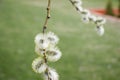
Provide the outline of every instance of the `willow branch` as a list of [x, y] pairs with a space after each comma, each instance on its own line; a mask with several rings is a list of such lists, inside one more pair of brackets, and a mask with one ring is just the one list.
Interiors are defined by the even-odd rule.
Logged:
[[[44, 34], [46, 29], [47, 29], [48, 20], [50, 19], [50, 12], [51, 0], [48, 0], [47, 13], [46, 19], [43, 27], [43, 34]], [[44, 50], [44, 55], [43, 53], [44, 57], [45, 63], [47, 63], [46, 52], [46, 50]]]
[[47, 28], [48, 20], [49, 20], [51, 16], [50, 17], [50, 12], [51, 0], [48, 0], [47, 13], [46, 19], [43, 27], [43, 33], [45, 33], [45, 31]]
[[[49, 20], [51, 16], [50, 17], [50, 12], [51, 0], [48, 0], [47, 13], [46, 19], [45, 22], [43, 26], [43, 34], [44, 34], [46, 29], [47, 29], [48, 20]], [[43, 54], [44, 56], [44, 60], [47, 65], [46, 51], [45, 49]], [[48, 80], [51, 80], [48, 72], [48, 66], [45, 73], [47, 74], [48, 78]]]

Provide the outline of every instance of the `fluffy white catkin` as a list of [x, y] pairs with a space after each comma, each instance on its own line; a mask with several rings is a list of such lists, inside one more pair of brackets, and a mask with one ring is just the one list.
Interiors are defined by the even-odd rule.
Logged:
[[47, 66], [44, 62], [44, 60], [40, 57], [38, 58], [37, 58], [33, 61], [32, 66], [33, 70], [37, 73], [40, 73], [45, 72], [45, 71], [47, 67]]
[[59, 80], [59, 76], [55, 69], [49, 68], [48, 69], [48, 73], [45, 73], [44, 76], [44, 80]]

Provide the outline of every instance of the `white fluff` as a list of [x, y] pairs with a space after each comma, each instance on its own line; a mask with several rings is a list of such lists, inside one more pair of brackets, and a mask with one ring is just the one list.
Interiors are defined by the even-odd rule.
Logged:
[[48, 68], [48, 73], [45, 73], [44, 75], [44, 79], [47, 80], [59, 80], [59, 76], [55, 69]]
[[86, 23], [87, 23], [91, 20], [89, 20], [89, 16], [91, 16], [90, 12], [86, 9], [83, 9], [81, 12], [82, 17], [82, 21]]
[[97, 30], [96, 28], [97, 33], [101, 36], [104, 34], [104, 30], [103, 26], [97, 26]]
[[92, 15], [89, 16], [90, 21], [96, 22], [97, 19], [96, 16]]
[[44, 53], [46, 52], [44, 50], [40, 48], [36, 45], [35, 47], [35, 51], [38, 55], [43, 56], [43, 52]]
[[81, 13], [82, 10], [83, 12], [83, 8], [80, 6], [77, 7], [77, 8], [80, 13]]
[[86, 23], [90, 22], [89, 21], [89, 17], [87, 16], [82, 16], [82, 21]]
[[47, 38], [50, 44], [54, 45], [58, 43], [59, 39], [57, 36], [58, 35], [56, 35], [52, 32], [48, 32], [47, 34]]
[[37, 58], [33, 61], [32, 66], [33, 70], [37, 73], [40, 73], [45, 72], [45, 71], [47, 67], [47, 66], [44, 62], [44, 60], [40, 57], [38, 58]]
[[82, 2], [79, 0], [75, 0], [78, 2], [74, 4], [77, 8], [78, 7], [82, 5]]
[[46, 34], [45, 34], [39, 33], [41, 34], [37, 34], [35, 38], [35, 43], [38, 47], [42, 49], [46, 49], [49, 45], [49, 42], [46, 37]]
[[101, 25], [105, 24], [106, 23], [106, 19], [105, 19], [102, 17], [97, 17], [96, 22], [96, 24], [100, 26]]
[[81, 15], [88, 16], [92, 15], [91, 14], [89, 10], [85, 9], [84, 8], [81, 12]]
[[46, 52], [48, 61], [54, 62], [59, 60], [60, 59], [62, 55], [61, 51], [57, 48], [51, 48]]

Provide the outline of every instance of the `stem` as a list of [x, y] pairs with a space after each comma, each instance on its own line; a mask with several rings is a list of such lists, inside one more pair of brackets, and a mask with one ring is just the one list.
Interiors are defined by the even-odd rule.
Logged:
[[46, 53], [45, 49], [43, 54], [44, 56], [44, 60], [47, 65], [47, 62]]
[[46, 29], [47, 29], [48, 20], [49, 20], [51, 16], [50, 17], [50, 12], [51, 0], [48, 0], [47, 13], [46, 19], [43, 27], [43, 34], [44, 34]]
[[[43, 27], [43, 34], [44, 34], [46, 29], [47, 29], [48, 20], [49, 20], [51, 16], [50, 17], [50, 12], [51, 0], [48, 0], [47, 13], [46, 19], [44, 24]], [[44, 48], [44, 54], [43, 52], [44, 58], [44, 60], [47, 65], [46, 51]], [[47, 73], [48, 79], [49, 80], [51, 80], [49, 75], [48, 66], [45, 73]]]
[[[47, 30], [48, 19], [50, 19], [50, 10], [51, 0], [48, 0], [47, 13], [46, 19], [43, 27], [43, 33], [44, 35], [46, 28]], [[44, 48], [44, 54], [43, 52], [45, 63], [47, 64], [46, 51]]]
[[[77, 2], [75, 1], [69, 0], [72, 4], [73, 5]], [[78, 11], [79, 10], [78, 7], [75, 6], [76, 10]]]
[[[46, 19], [43, 27], [43, 33], [44, 35], [46, 28], [47, 30], [48, 19], [50, 19], [50, 10], [51, 0], [48, 0], [47, 13]], [[45, 63], [47, 64], [46, 51], [44, 48], [44, 54], [43, 52]]]

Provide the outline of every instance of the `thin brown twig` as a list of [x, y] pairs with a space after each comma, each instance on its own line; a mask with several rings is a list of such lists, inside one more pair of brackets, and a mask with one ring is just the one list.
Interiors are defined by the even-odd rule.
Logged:
[[46, 19], [43, 27], [43, 33], [45, 33], [46, 28], [47, 30], [48, 19], [50, 19], [51, 15], [50, 17], [50, 12], [51, 0], [48, 0], [47, 13]]
[[43, 55], [45, 63], [47, 63], [46, 52], [45, 48], [44, 51]]

